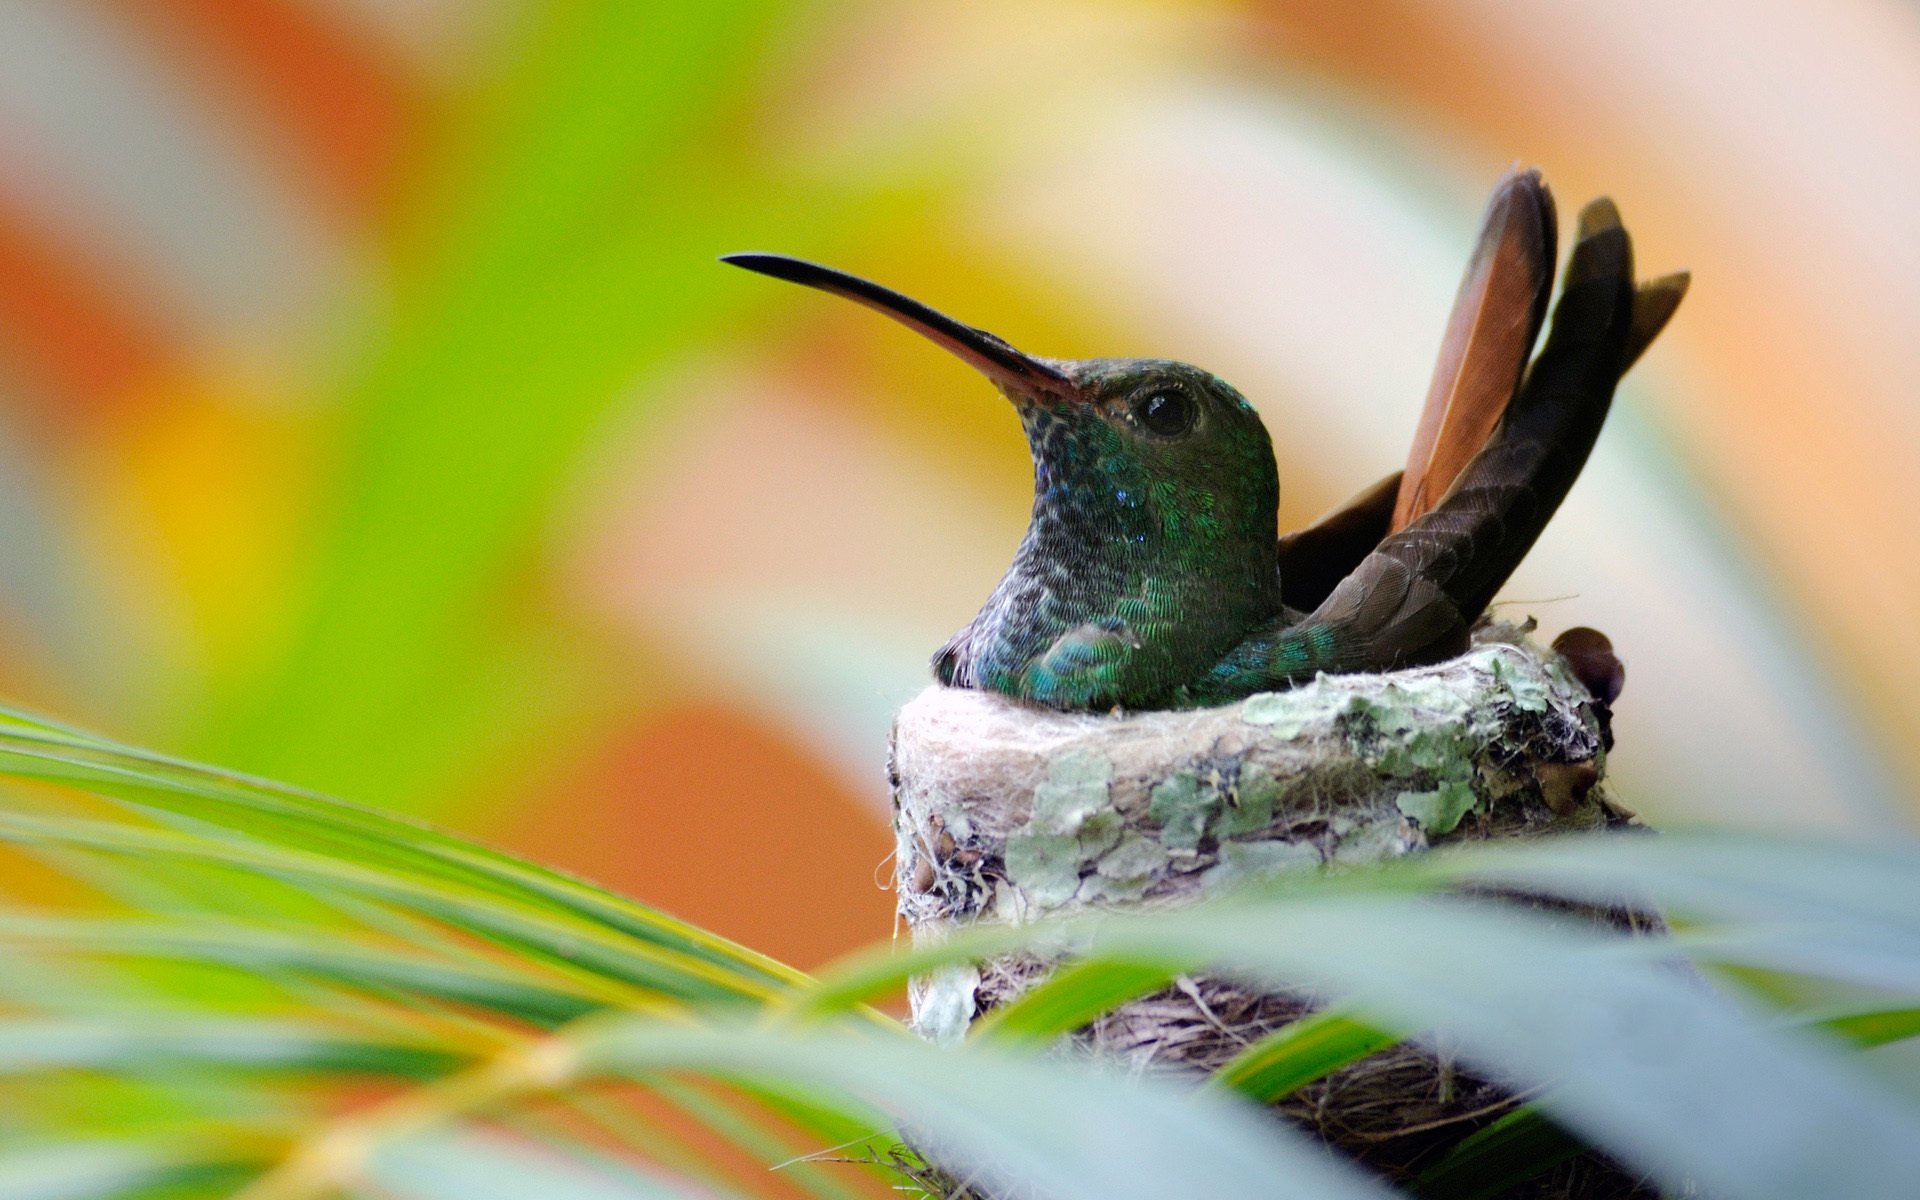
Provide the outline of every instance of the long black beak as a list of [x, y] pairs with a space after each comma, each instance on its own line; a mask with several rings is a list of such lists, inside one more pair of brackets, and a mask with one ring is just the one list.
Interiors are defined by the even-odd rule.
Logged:
[[913, 299], [865, 279], [804, 260], [769, 253], [740, 253], [723, 256], [721, 261], [775, 278], [830, 292], [888, 316], [955, 354], [1000, 385], [1030, 395], [1043, 390], [1065, 397], [1076, 394], [1072, 381], [1053, 363], [1024, 354], [994, 334], [967, 325]]

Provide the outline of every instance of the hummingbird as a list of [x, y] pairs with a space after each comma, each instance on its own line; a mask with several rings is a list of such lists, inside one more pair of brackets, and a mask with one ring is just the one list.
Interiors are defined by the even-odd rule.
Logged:
[[1527, 363], [1547, 314], [1556, 237], [1554, 201], [1537, 171], [1512, 171], [1496, 186], [1458, 294], [1408, 464], [1314, 525], [1281, 536], [1277, 527], [1279, 479], [1270, 436], [1255, 408], [1222, 378], [1189, 363], [1157, 358], [1056, 359], [1036, 356], [877, 283], [805, 260], [761, 252], [725, 255], [723, 262], [850, 299], [896, 320], [975, 367], [1016, 407], [1034, 463], [1034, 498], [1029, 523], [1009, 568], [976, 616], [932, 657], [941, 684], [992, 691], [1062, 711], [1148, 710], [1221, 704], [1330, 673], [1375, 672], [1442, 661], [1467, 649], [1469, 633], [1573, 484], [1600, 431], [1618, 380], [1671, 318], [1689, 282], [1684, 272], [1635, 286], [1630, 239], [1612, 203], [1603, 197], [1584, 208], [1543, 349]]

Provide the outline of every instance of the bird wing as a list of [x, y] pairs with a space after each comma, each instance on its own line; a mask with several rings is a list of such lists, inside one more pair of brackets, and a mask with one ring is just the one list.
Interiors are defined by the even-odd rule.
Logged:
[[1403, 473], [1396, 471], [1307, 527], [1281, 535], [1279, 539], [1279, 575], [1283, 605], [1300, 612], [1311, 612], [1387, 536]]

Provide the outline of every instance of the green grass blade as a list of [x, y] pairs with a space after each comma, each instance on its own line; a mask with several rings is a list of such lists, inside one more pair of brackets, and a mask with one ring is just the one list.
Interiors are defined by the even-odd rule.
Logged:
[[1211, 1084], [1228, 1088], [1258, 1102], [1272, 1103], [1336, 1070], [1396, 1044], [1401, 1038], [1336, 1010], [1322, 1010], [1300, 1018], [1259, 1039], [1221, 1067], [1211, 1078]]
[[280, 1075], [297, 1072], [358, 1074], [408, 1080], [435, 1079], [471, 1064], [469, 1056], [441, 1045], [381, 1039], [297, 1022], [207, 1018], [169, 1022], [96, 1021], [12, 1018], [0, 1021], [0, 1077], [82, 1068], [126, 1074], [159, 1073], [194, 1068], [217, 1068]]
[[[1795, 1038], [1766, 1030], [1737, 1008], [1649, 958], [1622, 953], [1620, 943], [1538, 916], [1474, 902], [1385, 896], [1327, 898], [1315, 903], [1194, 914], [1171, 942], [1196, 950], [1204, 942], [1213, 961], [1271, 980], [1306, 978], [1349, 998], [1364, 1019], [1406, 1032], [1434, 1030], [1481, 1070], [1528, 1087], [1555, 1086], [1543, 1106], [1575, 1132], [1676, 1184], [1688, 1178], [1726, 1194], [1786, 1200], [1815, 1193], [1885, 1195], [1920, 1174], [1920, 1111], [1869, 1076]], [[1108, 933], [1123, 949], [1132, 936]]]
[[304, 887], [337, 888], [405, 908], [522, 952], [538, 955], [543, 961], [574, 974], [582, 973], [640, 989], [636, 1002], [654, 995], [683, 1000], [766, 1002], [778, 993], [710, 962], [655, 945], [625, 938], [600, 927], [445, 883], [368, 869], [344, 859], [240, 841], [214, 841], [156, 829], [140, 829], [103, 822], [27, 817], [0, 813], [0, 839], [35, 845], [74, 846], [144, 859], [167, 858], [248, 869]]
[[1068, 963], [1039, 985], [975, 1023], [971, 1033], [984, 1041], [1001, 1043], [1045, 1041], [1080, 1028], [1122, 1004], [1164, 987], [1175, 973], [1157, 965], [1099, 960]]
[[1463, 1140], [1418, 1178], [1418, 1193], [1426, 1200], [1482, 1200], [1527, 1182], [1586, 1151], [1586, 1145], [1541, 1114], [1537, 1108], [1528, 1107], [1507, 1114]]
[[[803, 1030], [722, 1023], [707, 1026], [608, 1016], [589, 1020], [532, 1048], [356, 1115], [344, 1124], [315, 1129], [289, 1159], [247, 1193], [258, 1200], [316, 1197], [363, 1179], [377, 1188], [390, 1184], [380, 1168], [396, 1146], [460, 1130], [468, 1119], [510, 1111], [515, 1104], [619, 1079], [646, 1088], [663, 1078], [703, 1077], [751, 1090], [768, 1090], [867, 1130], [897, 1125], [911, 1131], [915, 1143], [976, 1175], [991, 1190], [1001, 1184], [1069, 1200], [1157, 1200], [1170, 1195], [1247, 1195], [1324, 1200], [1387, 1200], [1388, 1193], [1364, 1174], [1331, 1161], [1316, 1141], [1284, 1129], [1226, 1093], [1199, 1093], [1166, 1081], [1119, 1078], [1070, 1061], [1035, 1060], [973, 1046], [957, 1054], [857, 1027]], [[744, 1153], [768, 1150], [756, 1138], [730, 1140]], [[538, 1194], [568, 1196], [570, 1180], [562, 1178]]]
[[222, 964], [267, 977], [294, 974], [353, 989], [426, 998], [473, 1007], [551, 1028], [603, 1007], [607, 1001], [559, 986], [555, 979], [531, 979], [530, 963], [516, 971], [430, 960], [420, 954], [359, 945], [349, 936], [262, 930], [236, 924], [201, 921], [190, 924], [141, 918], [95, 918], [29, 917], [0, 911], [0, 945], [65, 953]]
[[874, 1155], [874, 1161], [857, 1164], [864, 1173], [885, 1179], [890, 1184], [897, 1182], [897, 1173], [878, 1156], [898, 1145], [897, 1136], [890, 1126], [871, 1123], [872, 1114], [820, 1104], [816, 1098], [796, 1089], [762, 1085], [751, 1081], [732, 1080], [731, 1085], [764, 1106], [812, 1139], [810, 1158], [842, 1153], [858, 1160], [863, 1153]]
[[747, 118], [777, 59], [790, 6], [763, 0], [673, 4], [598, 2], [532, 4], [498, 83], [446, 115], [452, 130], [409, 223], [415, 234], [365, 361], [354, 373], [317, 527], [281, 653], [258, 678], [237, 680], [209, 718], [203, 746], [214, 756], [374, 801], [425, 811], [498, 765], [548, 754], [610, 717], [622, 689], [599, 646], [571, 639], [516, 587], [584, 450], [613, 414], [683, 400], [666, 386], [633, 383], [683, 357], [748, 293], [710, 259], [737, 244], [844, 220], [846, 182], [774, 177], [739, 138], [713, 134]]
[[1837, 1036], [1862, 1049], [1892, 1044], [1920, 1036], [1920, 1007], [1901, 1006], [1890, 1008], [1875, 1008], [1810, 1019], [1805, 1024]]
[[38, 737], [0, 737], [0, 769], [17, 777], [65, 783], [234, 829], [249, 837], [351, 857], [363, 863], [387, 863], [598, 923], [775, 985], [799, 983], [805, 976], [782, 963], [618, 895], [417, 822], [268, 783], [64, 733]]
[[1920, 942], [1882, 925], [1870, 925], [1849, 919], [1812, 922], [1766, 920], [1758, 922], [1684, 929], [1672, 938], [1673, 947], [1700, 965], [1744, 968], [1803, 976], [1920, 996]]
[[[1390, 872], [1372, 895], [1358, 875], [1318, 894], [1296, 885], [1266, 896], [1179, 913], [1103, 924], [1084, 940], [1123, 961], [1177, 961], [1281, 988], [1308, 980], [1334, 998], [1347, 997], [1361, 1022], [1404, 1033], [1435, 1030], [1477, 1068], [1525, 1087], [1560, 1085], [1547, 1104], [1570, 1128], [1672, 1182], [1693, 1178], [1730, 1194], [1788, 1200], [1845, 1178], [1847, 1194], [1882, 1194], [1905, 1178], [1920, 1177], [1920, 1112], [1865, 1075], [1786, 1035], [1766, 1031], [1736, 1008], [1665, 968], [1657, 959], [1673, 947], [1654, 938], [1623, 942], [1512, 907], [1408, 894]], [[996, 932], [901, 954], [894, 962], [857, 961], [823, 975], [820, 996], [837, 1003], [880, 985], [901, 970], [917, 972], [979, 952], [1004, 952], [1005, 933]]]

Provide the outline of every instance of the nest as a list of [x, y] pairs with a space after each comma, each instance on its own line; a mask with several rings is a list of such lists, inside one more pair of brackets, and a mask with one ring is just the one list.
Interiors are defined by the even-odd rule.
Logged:
[[[1378, 675], [1324, 676], [1302, 687], [1205, 710], [1098, 715], [1058, 713], [976, 691], [933, 687], [903, 708], [895, 721], [890, 766], [897, 845], [898, 907], [917, 941], [943, 938], [959, 927], [1097, 910], [1137, 910], [1185, 904], [1271, 873], [1415, 854], [1434, 844], [1634, 826], [1633, 814], [1609, 797], [1604, 782], [1608, 714], [1559, 658], [1529, 641], [1522, 627], [1483, 626], [1470, 653], [1437, 666]], [[1391, 1177], [1403, 1177], [1525, 1099], [1457, 1069], [1442, 1049], [1407, 1043], [1364, 1059], [1285, 1098], [1277, 1111]], [[1130, 1070], [1195, 1074], [1215, 1069], [1253, 1041], [1315, 1009], [1314, 997], [1193, 977], [1119, 1008], [1074, 1035], [1075, 1048]], [[972, 1021], [1017, 997], [1052, 969], [1046, 960], [1023, 954], [917, 979], [911, 993], [916, 1028], [936, 1042], [962, 1037]], [[1588, 1155], [1510, 1195], [1593, 1199], [1654, 1194], [1606, 1162]], [[1588, 911], [1594, 921], [1628, 929], [1658, 925], [1654, 919], [1618, 911]]]

